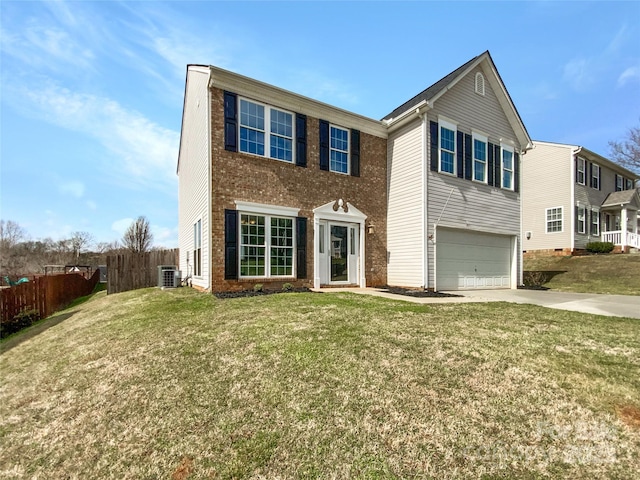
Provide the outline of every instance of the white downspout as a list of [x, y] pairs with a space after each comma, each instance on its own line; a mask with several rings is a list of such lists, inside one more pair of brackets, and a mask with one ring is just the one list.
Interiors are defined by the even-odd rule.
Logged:
[[421, 249], [423, 253], [422, 278], [423, 289], [427, 291], [429, 287], [428, 268], [429, 257], [428, 250], [428, 190], [427, 188], [428, 174], [427, 164], [428, 160], [428, 143], [427, 139], [428, 127], [427, 117], [426, 113], [419, 114], [422, 121], [422, 162], [421, 166], [422, 172], [422, 209], [421, 214], [423, 234], [421, 236]]
[[[570, 197], [569, 214], [570, 222], [562, 222], [564, 223], [568, 223], [570, 227], [570, 248], [572, 254], [575, 249], [575, 200], [575, 185], [576, 173], [575, 168], [577, 155], [579, 154], [583, 147], [579, 146], [571, 150], [570, 167]], [[586, 171], [586, 162], [585, 164], [585, 169]], [[587, 173], [585, 170], [585, 177]], [[586, 184], [586, 178], [585, 179]]]

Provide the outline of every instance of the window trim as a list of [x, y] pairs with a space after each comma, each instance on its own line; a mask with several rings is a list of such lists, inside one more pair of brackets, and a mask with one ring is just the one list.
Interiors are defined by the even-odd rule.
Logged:
[[[500, 147], [500, 162], [501, 188], [505, 190], [511, 191], [515, 191], [515, 148], [512, 146], [501, 142]], [[506, 169], [504, 165], [504, 152], [507, 151], [511, 153], [511, 159], [512, 165], [511, 169]], [[505, 187], [504, 176], [505, 170], [511, 173], [511, 183], [510, 187]]]
[[[238, 280], [242, 280], [263, 279], [267, 280], [280, 279], [293, 279], [297, 278], [297, 261], [296, 254], [297, 250], [296, 225], [296, 217], [279, 214], [287, 207], [275, 207], [272, 213], [268, 213], [245, 210], [238, 209]], [[265, 218], [265, 241], [264, 245], [258, 245], [258, 247], [264, 248], [264, 275], [242, 275], [242, 250], [245, 245], [242, 241], [242, 215], [260, 216]], [[271, 275], [271, 250], [272, 246], [271, 229], [271, 220], [274, 218], [291, 220], [292, 242], [291, 247], [283, 247], [291, 250], [292, 266], [292, 270], [290, 275]], [[296, 209], [287, 209], [291, 211]]]
[[621, 175], [617, 174], [616, 175], [616, 180], [615, 191], [621, 191], [623, 190], [625, 177]]
[[[472, 173], [471, 177], [472, 181], [479, 183], [486, 184], [488, 183], [488, 158], [489, 154], [488, 149], [488, 137], [486, 136], [472, 131]], [[481, 180], [476, 179], [476, 147], [475, 142], [477, 141], [484, 144], [485, 148], [485, 153], [483, 175], [483, 179]]]
[[[576, 163], [577, 167], [576, 166], [577, 175], [576, 182], [581, 185], [585, 185], [586, 181], [586, 161], [585, 159], [581, 157], [577, 157]], [[580, 173], [582, 176], [582, 181], [580, 181]], [[581, 162], [582, 164], [582, 170], [580, 167]]]
[[[545, 208], [545, 233], [549, 234], [562, 233], [564, 232], [564, 210], [562, 206], [555, 207]], [[560, 216], [559, 220], [549, 220], [549, 212], [553, 210], [558, 210]], [[557, 222], [560, 221], [560, 229], [549, 231], [550, 222]]]
[[[457, 176], [457, 125], [441, 118], [438, 118], [438, 172], [441, 173], [458, 177]], [[442, 127], [453, 132], [453, 151], [447, 150], [444, 151], [452, 154], [453, 172], [449, 172], [442, 169], [442, 150], [443, 152], [442, 143]]]
[[[591, 218], [589, 231], [591, 236], [600, 236], [600, 229], [601, 231], [600, 224], [600, 210], [592, 207], [591, 212]], [[593, 230], [594, 224], [597, 228], [596, 227], [596, 232], [595, 234]], [[594, 217], [598, 221], [594, 223]]]
[[[329, 171], [335, 173], [346, 175], [351, 175], [351, 133], [350, 129], [346, 128], [330, 123], [329, 124], [329, 139], [328, 137], [329, 145]], [[346, 142], [347, 147], [346, 151], [332, 147], [332, 134], [332, 129], [343, 131], [347, 133], [347, 137]], [[346, 172], [339, 171], [332, 168], [331, 155], [332, 151], [340, 152], [346, 155], [346, 165], [347, 167]]]
[[[587, 234], [586, 225], [586, 214], [587, 210], [585, 206], [576, 205], [576, 233], [581, 234]], [[580, 221], [582, 221], [582, 229], [580, 229]], [[580, 216], [582, 212], [582, 217]]]
[[[238, 116], [238, 152], [245, 154], [284, 162], [284, 163], [296, 165], [296, 115], [291, 111], [242, 96], [238, 96], [238, 104], [237, 108]], [[241, 102], [244, 101], [264, 107], [264, 130], [262, 130], [265, 138], [263, 147], [265, 151], [263, 155], [242, 150], [240, 137], [242, 128], [260, 131], [256, 129], [242, 124], [242, 117]], [[285, 137], [282, 135], [272, 132], [271, 127], [271, 109], [287, 114], [291, 116], [291, 123], [292, 133], [291, 137]], [[291, 160], [282, 159], [271, 156], [271, 140], [272, 136], [287, 138], [291, 141]]]
[[[600, 189], [601, 171], [601, 167], [597, 164], [592, 162], [592, 166], [591, 181], [590, 183], [592, 188], [598, 190]], [[596, 168], [597, 170], [597, 175], [596, 172]]]

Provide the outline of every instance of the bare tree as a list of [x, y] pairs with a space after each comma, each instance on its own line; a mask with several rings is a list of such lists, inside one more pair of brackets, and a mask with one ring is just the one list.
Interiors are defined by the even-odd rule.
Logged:
[[84, 231], [77, 231], [72, 233], [71, 237], [69, 240], [73, 252], [77, 264], [81, 253], [85, 251], [90, 244], [93, 243], [93, 235], [88, 232]]
[[11, 220], [0, 220], [0, 247], [2, 250], [6, 249], [10, 249], [26, 239], [27, 235], [25, 231], [18, 223]]
[[9, 220], [0, 220], [0, 270], [2, 274], [15, 277], [23, 273], [26, 262], [25, 257], [22, 253], [20, 247], [21, 243], [25, 241], [27, 237], [26, 231], [16, 222]]
[[132, 252], [143, 253], [149, 250], [152, 244], [153, 238], [148, 220], [144, 216], [140, 216], [132, 222], [125, 232], [122, 239], [122, 243], [124, 247]]
[[640, 175], [640, 125], [629, 129], [626, 138], [622, 141], [609, 141], [611, 159], [617, 163]]

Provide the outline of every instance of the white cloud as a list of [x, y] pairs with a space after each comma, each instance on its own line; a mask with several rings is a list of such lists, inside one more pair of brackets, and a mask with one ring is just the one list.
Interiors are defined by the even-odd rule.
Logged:
[[587, 91], [594, 84], [596, 79], [594, 70], [591, 64], [591, 60], [582, 58], [569, 61], [564, 67], [563, 76], [564, 80], [570, 84], [576, 91]]
[[627, 68], [618, 78], [617, 83], [617, 87], [622, 87], [628, 83], [636, 80], [640, 80], [640, 67], [635, 66]]
[[77, 198], [81, 198], [84, 194], [85, 190], [85, 187], [83, 183], [78, 181], [69, 181], [71, 182], [66, 182], [59, 185], [58, 188], [59, 191], [64, 194], [73, 196]]
[[135, 219], [129, 218], [123, 218], [112, 223], [111, 228], [114, 231], [120, 235], [118, 236], [122, 236], [134, 220]]
[[313, 70], [301, 70], [290, 73], [292, 80], [288, 88], [293, 91], [297, 92], [309, 97], [333, 104], [341, 103], [347, 105], [357, 105], [359, 100], [355, 90], [333, 78], [323, 76], [320, 72]]
[[151, 225], [151, 231], [153, 235], [153, 245], [158, 247], [173, 248], [177, 247], [178, 241], [178, 233], [177, 228], [169, 228], [156, 225]]
[[126, 109], [117, 102], [111, 99], [90, 94], [76, 93], [64, 88], [50, 84], [38, 89], [29, 89], [23, 86], [13, 88], [13, 97], [29, 100], [27, 106], [16, 100], [16, 107], [22, 110], [25, 114], [41, 118], [51, 123], [85, 135], [98, 141], [110, 153], [109, 164], [102, 166], [117, 184], [131, 187], [158, 188], [164, 191], [174, 191], [177, 179], [175, 174], [179, 137], [179, 133], [156, 124], [137, 111]]

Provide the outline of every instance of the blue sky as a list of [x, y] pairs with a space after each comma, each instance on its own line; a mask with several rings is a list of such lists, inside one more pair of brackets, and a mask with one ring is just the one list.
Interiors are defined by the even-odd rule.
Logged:
[[377, 119], [478, 54], [489, 50], [532, 139], [579, 144], [606, 156], [609, 141], [623, 138], [628, 128], [640, 124], [640, 2], [229, 2], [17, 2], [3, 0], [0, 4], [1, 174], [0, 217], [23, 225], [32, 238], [65, 238], [75, 231], [89, 231], [98, 242], [118, 240], [133, 218], [145, 214], [152, 225], [156, 245], [177, 247], [177, 185], [176, 168], [186, 64], [212, 64]]

